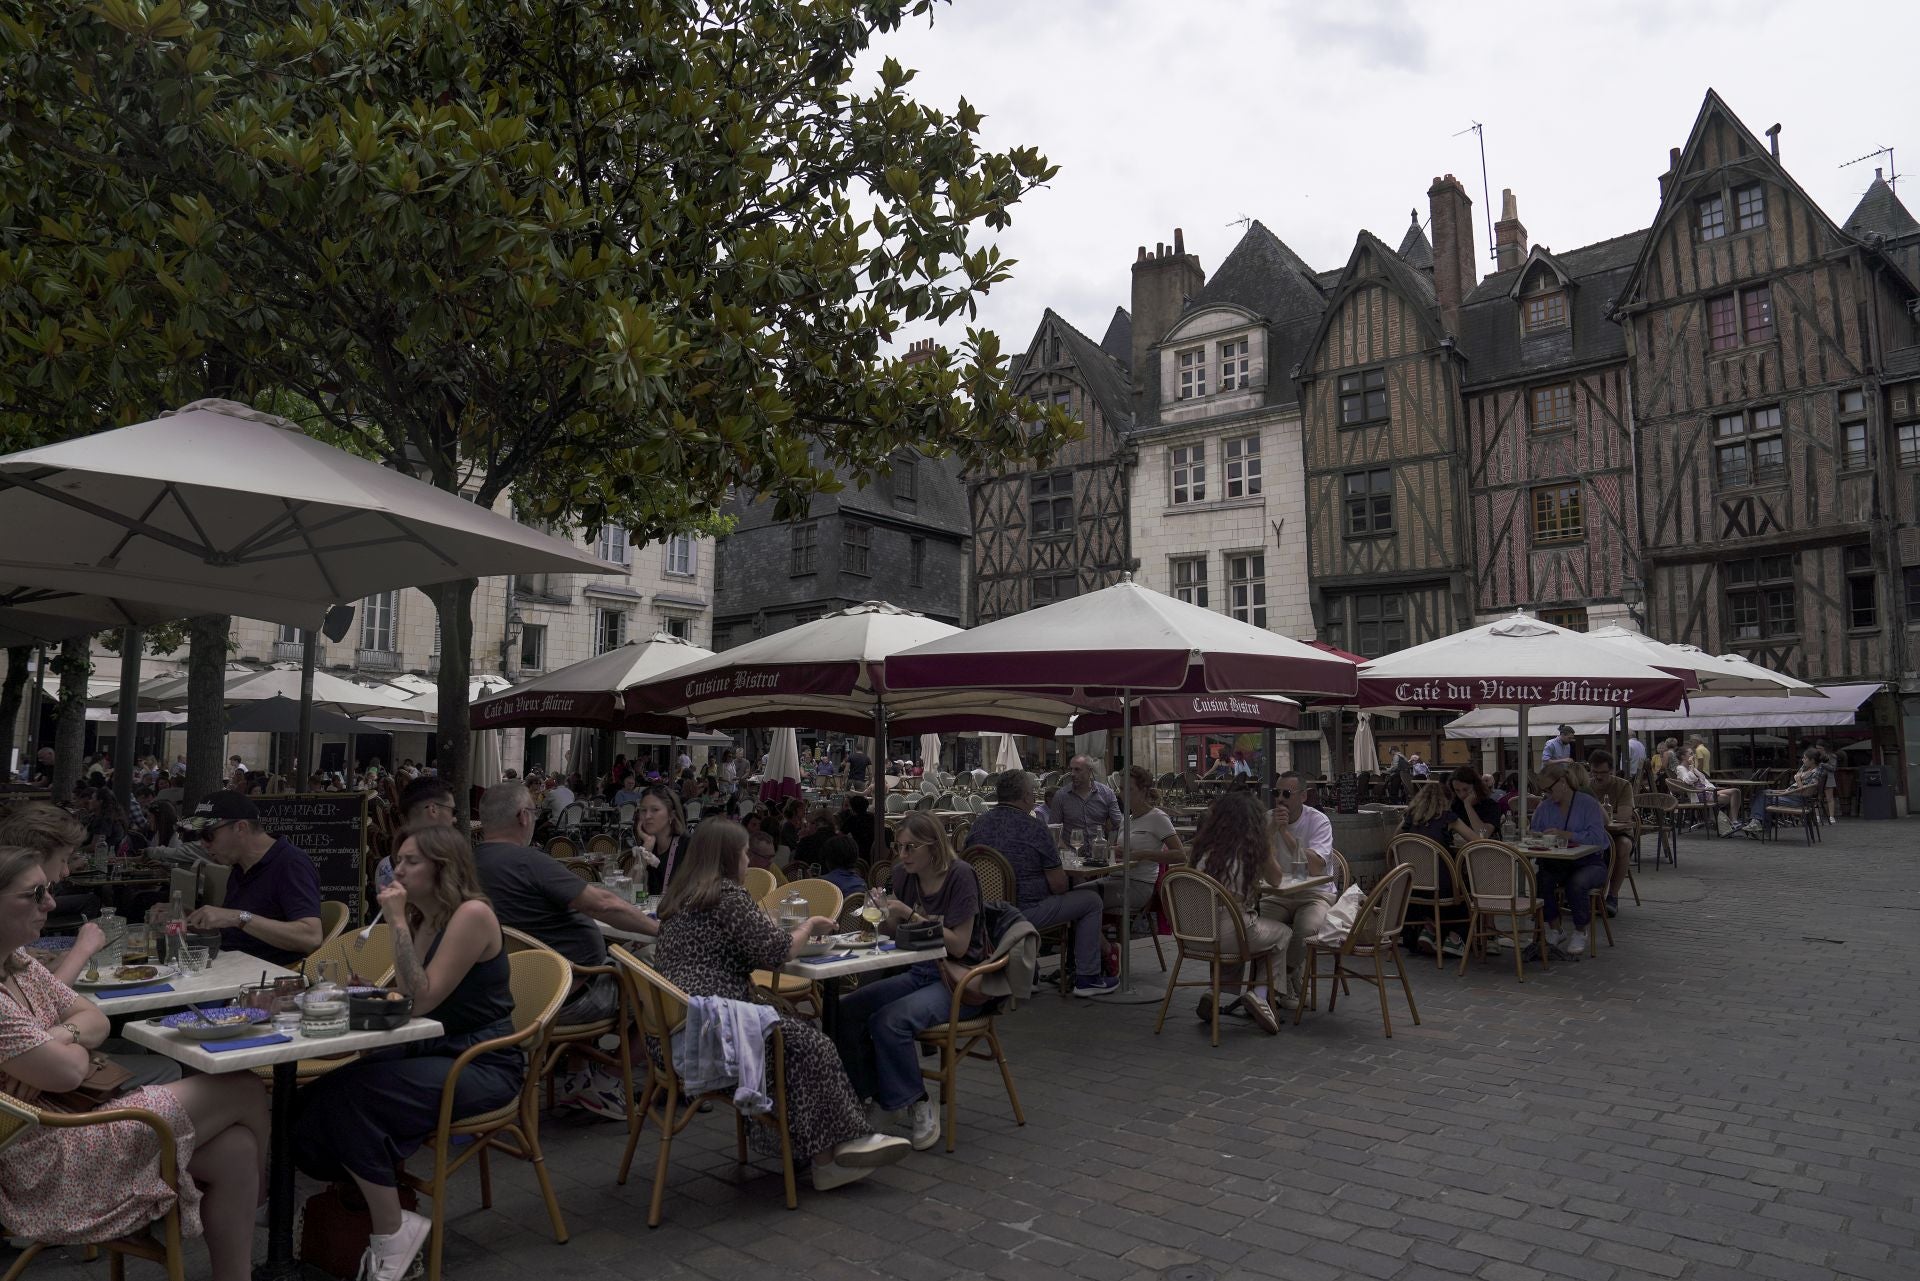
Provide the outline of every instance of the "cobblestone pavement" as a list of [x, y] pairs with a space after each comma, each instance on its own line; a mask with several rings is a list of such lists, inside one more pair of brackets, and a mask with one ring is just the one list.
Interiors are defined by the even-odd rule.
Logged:
[[[785, 1211], [773, 1167], [736, 1168], [726, 1117], [699, 1118], [677, 1146], [663, 1227], [644, 1226], [654, 1144], [646, 1135], [628, 1186], [613, 1184], [625, 1131], [571, 1113], [546, 1126], [548, 1152], [573, 1239], [555, 1247], [525, 1167], [495, 1163], [495, 1211], [481, 1212], [470, 1172], [454, 1191], [446, 1273], [459, 1281], [551, 1277], [745, 1278], [780, 1273], [816, 1278], [1249, 1278], [1720, 1279], [1852, 1277], [1909, 1281], [1920, 1273], [1920, 1017], [1914, 925], [1920, 921], [1920, 821], [1838, 823], [1822, 845], [1684, 839], [1678, 869], [1645, 870], [1615, 925], [1618, 947], [1516, 984], [1509, 966], [1411, 966], [1423, 1024], [1415, 1028], [1395, 995], [1394, 1038], [1385, 1040], [1370, 989], [1271, 1038], [1236, 1020], [1213, 1050], [1184, 992], [1156, 1038], [1153, 1006], [1113, 1006], [1046, 993], [1002, 1023], [1029, 1124], [1016, 1128], [991, 1066], [971, 1064], [963, 1081], [958, 1152], [934, 1149], [833, 1194], [802, 1193], [798, 1212]], [[82, 1271], [51, 1260], [32, 1273], [62, 1281]], [[1141, 949], [1147, 982], [1160, 980], [1150, 948]]]

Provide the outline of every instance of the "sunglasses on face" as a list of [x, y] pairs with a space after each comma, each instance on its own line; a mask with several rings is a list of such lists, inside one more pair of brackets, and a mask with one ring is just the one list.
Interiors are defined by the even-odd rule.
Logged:
[[904, 853], [916, 850], [933, 848], [932, 843], [913, 841], [899, 841], [894, 843], [893, 848], [899, 852]]
[[1291, 790], [1283, 790], [1278, 793], [1280, 800], [1290, 800], [1297, 794]]
[[52, 904], [56, 898], [52, 885], [43, 882], [26, 891], [21, 892], [19, 896], [36, 902], [43, 901]]

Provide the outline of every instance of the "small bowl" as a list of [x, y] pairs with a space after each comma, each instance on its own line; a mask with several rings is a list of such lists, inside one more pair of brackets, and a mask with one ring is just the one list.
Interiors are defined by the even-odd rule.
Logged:
[[824, 955], [834, 950], [836, 940], [831, 937], [819, 939], [810, 939], [803, 942], [794, 949], [792, 954], [795, 959]]

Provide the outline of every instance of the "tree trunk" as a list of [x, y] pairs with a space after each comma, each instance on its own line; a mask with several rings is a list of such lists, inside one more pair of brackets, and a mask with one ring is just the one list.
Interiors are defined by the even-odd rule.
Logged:
[[120, 659], [121, 665], [115, 751], [115, 767], [112, 782], [115, 798], [122, 811], [131, 814], [133, 778], [137, 764], [136, 750], [138, 717], [137, 695], [142, 664], [143, 632], [139, 627], [127, 627], [122, 630]]
[[202, 798], [221, 787], [225, 771], [226, 716], [224, 705], [225, 670], [231, 621], [229, 616], [201, 616], [189, 619], [188, 700], [188, 740], [185, 800], [188, 814]]
[[89, 676], [92, 670], [90, 658], [91, 636], [64, 640], [54, 666], [59, 677], [54, 768], [52, 774], [52, 794], [55, 801], [67, 800], [80, 777], [85, 738], [85, 717]]
[[[33, 652], [33, 646], [11, 646], [7, 651], [7, 670], [0, 688], [0, 765], [10, 760], [16, 737], [15, 729], [24, 699], [28, 674]], [[35, 748], [35, 726], [28, 725], [22, 752], [24, 762], [30, 765]]]
[[424, 589], [434, 601], [441, 621], [441, 650], [438, 683], [437, 766], [439, 775], [453, 790], [460, 829], [464, 832], [470, 817], [471, 749], [469, 691], [472, 630], [471, 606], [478, 580], [470, 578], [437, 585]]

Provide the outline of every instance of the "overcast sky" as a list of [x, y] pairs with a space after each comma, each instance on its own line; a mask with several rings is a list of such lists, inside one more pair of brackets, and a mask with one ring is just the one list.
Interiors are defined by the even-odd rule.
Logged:
[[[1884, 156], [1842, 170], [1839, 164], [1889, 144], [1920, 175], [1920, 86], [1903, 66], [1920, 46], [1920, 5], [1908, 0], [1601, 0], [1580, 4], [1467, 0], [1428, 6], [1393, 0], [960, 0], [875, 47], [921, 73], [910, 88], [921, 101], [948, 107], [962, 94], [985, 114], [988, 146], [1034, 145], [1061, 168], [1054, 182], [1019, 205], [1001, 251], [1019, 260], [1014, 280], [989, 296], [980, 317], [1020, 351], [1048, 305], [1098, 339], [1115, 305], [1126, 305], [1137, 246], [1170, 239], [1177, 225], [1210, 276], [1244, 231], [1235, 219], [1257, 217], [1317, 269], [1343, 266], [1362, 226], [1396, 246], [1436, 174], [1457, 174], [1475, 199], [1476, 245], [1487, 273], [1479, 148], [1468, 126], [1482, 121], [1495, 218], [1502, 188], [1513, 188], [1531, 242], [1564, 251], [1649, 225], [1669, 147], [1682, 145], [1709, 86], [1758, 134], [1779, 121], [1783, 163], [1834, 219], [1845, 219]], [[1920, 177], [1899, 185], [1907, 207], [1920, 212]]]

